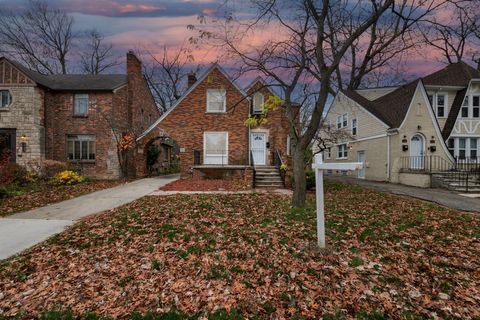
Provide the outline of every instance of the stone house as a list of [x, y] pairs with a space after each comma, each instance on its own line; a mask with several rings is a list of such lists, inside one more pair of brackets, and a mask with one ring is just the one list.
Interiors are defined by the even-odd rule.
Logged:
[[355, 173], [337, 172], [339, 174], [350, 174], [362, 179], [385, 181], [425, 187], [437, 184], [460, 190], [467, 189], [474, 190], [478, 185], [478, 170], [480, 139], [480, 72], [466, 63], [459, 62], [402, 86], [340, 91], [336, 96], [326, 116], [326, 127], [332, 130], [343, 130], [348, 133], [345, 138], [331, 146], [323, 153], [327, 161], [364, 161], [365, 169]]
[[[109, 75], [42, 75], [25, 67], [19, 63], [4, 57], [0, 58], [0, 153], [4, 154], [9, 153], [11, 161], [25, 165], [32, 161], [39, 161], [47, 159], [72, 162], [81, 169], [83, 174], [96, 178], [107, 179], [118, 178], [122, 174], [117, 153], [117, 141], [126, 134], [138, 135], [151, 125], [160, 115], [143, 75], [141, 61], [130, 51], [126, 59], [127, 74]], [[129, 171], [134, 174], [133, 161]]]
[[[245, 90], [239, 87], [219, 64], [214, 64], [197, 80], [195, 75], [189, 75], [189, 87], [185, 94], [149, 128], [138, 139], [146, 144], [160, 134], [170, 136], [179, 147], [180, 171], [183, 177], [191, 175], [208, 178], [242, 177], [249, 180], [255, 171], [258, 185], [279, 185], [283, 183], [279, 168], [280, 164], [289, 160], [289, 127], [285, 109], [281, 107], [268, 114], [268, 123], [257, 127], [251, 127], [244, 124], [250, 114], [260, 114], [264, 103], [272, 93], [263, 83], [261, 79], [257, 79]], [[140, 176], [142, 171], [141, 161], [137, 161]], [[263, 174], [271, 179], [260, 179]]]

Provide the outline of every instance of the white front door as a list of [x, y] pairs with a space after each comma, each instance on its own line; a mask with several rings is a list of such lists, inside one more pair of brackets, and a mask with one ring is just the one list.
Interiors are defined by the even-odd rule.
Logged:
[[253, 160], [255, 166], [260, 165], [266, 165], [266, 133], [256, 132], [252, 132], [251, 135], [251, 148]]
[[424, 169], [424, 142], [423, 137], [419, 135], [416, 135], [411, 138], [410, 147], [410, 169], [418, 169], [416, 170]]
[[357, 154], [357, 162], [359, 162], [363, 163], [362, 169], [360, 170], [358, 170], [358, 178], [364, 179], [365, 177], [365, 152], [363, 151], [358, 151]]

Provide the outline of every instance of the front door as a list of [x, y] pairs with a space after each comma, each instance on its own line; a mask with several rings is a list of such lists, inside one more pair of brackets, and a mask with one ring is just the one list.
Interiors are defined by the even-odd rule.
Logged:
[[266, 165], [266, 133], [254, 132], [252, 133], [251, 134], [251, 149], [252, 153], [253, 163], [255, 166], [260, 165]]
[[410, 147], [410, 169], [414, 169], [419, 170], [424, 169], [424, 142], [423, 137], [419, 135], [416, 135], [411, 138]]
[[357, 154], [357, 161], [362, 163], [363, 165], [361, 170], [358, 170], [358, 178], [364, 179], [365, 177], [365, 152], [363, 151], [358, 151]]
[[0, 161], [4, 160], [6, 157], [11, 162], [15, 162], [16, 160], [16, 130], [14, 129], [0, 129]]

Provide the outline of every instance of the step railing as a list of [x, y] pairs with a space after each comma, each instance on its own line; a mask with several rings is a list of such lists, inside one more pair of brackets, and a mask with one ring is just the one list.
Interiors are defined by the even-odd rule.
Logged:
[[277, 169], [279, 171], [283, 186], [285, 187], [286, 172], [282, 167], [285, 163], [282, 158], [279, 150], [277, 148], [274, 153], [274, 165]]

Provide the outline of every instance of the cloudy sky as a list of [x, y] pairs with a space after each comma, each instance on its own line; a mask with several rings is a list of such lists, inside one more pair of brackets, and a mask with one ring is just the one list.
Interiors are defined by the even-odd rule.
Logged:
[[[151, 47], [155, 44], [159, 48], [163, 45], [171, 47], [179, 45], [194, 34], [186, 28], [188, 24], [196, 24], [198, 15], [215, 16], [221, 8], [220, 6], [223, 0], [47, 0], [48, 4], [52, 7], [63, 9], [70, 13], [75, 18], [75, 27], [78, 31], [96, 29], [106, 36], [107, 41], [114, 44], [118, 52], [124, 53], [130, 49], [138, 49], [145, 46]], [[425, 58], [430, 55], [427, 48], [424, 52], [418, 53], [409, 59], [408, 66], [409, 77], [420, 75], [443, 66], [440, 62]], [[0, 0], [0, 6], [14, 11], [21, 10], [26, 6], [28, 0]], [[205, 49], [197, 49], [194, 53], [195, 61], [202, 63], [207, 63], [211, 60], [213, 55], [206, 54]]]

